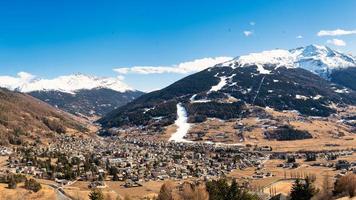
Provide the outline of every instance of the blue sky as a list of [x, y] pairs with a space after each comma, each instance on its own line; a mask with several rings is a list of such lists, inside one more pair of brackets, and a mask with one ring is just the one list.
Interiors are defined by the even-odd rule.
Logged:
[[[67, 0], [55, 1], [42, 0], [30, 1], [10, 0], [12, 1], [0, 1], [0, 75], [9, 75], [14, 76], [22, 70], [42, 78], [53, 78], [57, 76], [80, 72], [100, 76], [116, 76], [120, 74], [112, 70], [116, 68], [136, 66], [170, 66], [185, 62], [203, 58], [213, 58], [221, 56], [232, 57], [258, 51], [279, 48], [293, 48], [310, 44], [326, 44], [334, 48], [356, 55], [356, 34], [353, 34], [356, 29], [356, 1], [348, 0], [233, 0], [210, 1], [206, 0], [166, 0], [94, 1]], [[125, 77], [124, 81], [135, 88], [147, 91], [165, 86], [188, 74], [183, 73], [142, 74], [130, 73], [120, 75]], [[335, 30], [337, 29], [347, 30], [349, 34], [339, 34], [321, 37], [316, 34], [322, 30]], [[337, 45], [333, 44], [327, 44], [327, 40], [338, 39]], [[340, 43], [341, 39], [346, 44]], [[299, 34], [302, 38], [298, 39]]]

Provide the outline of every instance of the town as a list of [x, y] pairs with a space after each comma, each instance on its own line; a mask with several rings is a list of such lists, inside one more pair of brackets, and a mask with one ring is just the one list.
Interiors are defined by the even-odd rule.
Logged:
[[[106, 181], [120, 182], [122, 188], [142, 187], [145, 182], [154, 181], [165, 181], [170, 180], [177, 181], [194, 180], [194, 182], [204, 182], [221, 177], [225, 177], [237, 170], [243, 170], [249, 168], [255, 168], [254, 173], [249, 177], [239, 177], [254, 180], [262, 179], [275, 176], [275, 174], [265, 167], [265, 163], [271, 160], [278, 160], [282, 161], [274, 168], [289, 169], [298, 169], [301, 159], [304, 163], [311, 162], [310, 166], [322, 167], [336, 171], [335, 178], [339, 178], [351, 173], [356, 173], [356, 162], [339, 159], [354, 155], [355, 149], [312, 152], [308, 151], [302, 152], [274, 152], [270, 146], [250, 146], [201, 143], [183, 143], [142, 140], [134, 138], [114, 136], [102, 138], [75, 138], [64, 135], [58, 135], [56, 141], [47, 147], [26, 146], [10, 149], [3, 146], [0, 151], [2, 156], [7, 158], [1, 169], [1, 180], [6, 183], [6, 177], [12, 174], [23, 174], [41, 180], [49, 180], [58, 188], [69, 186], [74, 183], [80, 181], [88, 183], [87, 189], [106, 188]], [[290, 172], [290, 177], [296, 176]]]
[[211, 177], [218, 177], [228, 173], [235, 169], [242, 169], [248, 167], [261, 165], [268, 157], [260, 152], [250, 151], [245, 148], [229, 146], [216, 146], [209, 144], [197, 144], [164, 142], [142, 141], [135, 139], [130, 139], [120, 140], [116, 138], [108, 138], [101, 141], [94, 139], [77, 139], [65, 136], [58, 138], [57, 142], [46, 148], [37, 149], [33, 147], [18, 148], [14, 151], [14, 155], [10, 154], [8, 167], [10, 172], [30, 174], [36, 177], [48, 179], [54, 178], [68, 181], [77, 179], [94, 181], [103, 180], [108, 175], [111, 179], [116, 180], [127, 181], [126, 187], [137, 185], [144, 181], [155, 180], [174, 179], [181, 180], [193, 177], [205, 180]]

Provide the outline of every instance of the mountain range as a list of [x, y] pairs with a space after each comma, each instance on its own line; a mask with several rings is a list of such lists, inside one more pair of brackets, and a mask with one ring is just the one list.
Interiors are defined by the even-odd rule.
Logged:
[[[189, 123], [202, 123], [210, 119], [217, 119], [226, 120], [244, 118], [256, 114], [256, 108], [271, 109], [282, 112], [287, 111], [297, 113], [302, 116], [326, 117], [338, 114], [338, 109], [356, 105], [356, 60], [353, 56], [345, 54], [325, 46], [311, 45], [304, 47], [288, 50], [279, 49], [246, 55], [237, 57], [227, 62], [221, 63], [181, 79], [165, 88], [145, 94], [131, 88], [122, 82], [120, 78], [104, 78], [79, 74], [64, 76], [53, 79], [38, 79], [27, 73], [19, 73], [19, 80], [11, 77], [0, 77], [0, 86], [11, 90], [1, 89], [5, 96], [13, 96], [30, 101], [35, 101], [34, 97], [43, 101], [35, 107], [42, 113], [33, 118], [40, 121], [33, 124], [39, 124], [47, 122], [43, 117], [53, 118], [51, 114], [59, 108], [63, 110], [65, 124], [71, 120], [65, 112], [88, 118], [93, 117], [102, 117], [98, 121], [104, 129], [116, 127], [142, 127], [159, 132], [166, 127], [173, 124], [178, 117], [178, 110], [185, 115]], [[19, 101], [5, 98], [15, 104], [10, 107], [24, 108], [24, 104], [16, 105]], [[40, 110], [39, 105], [44, 105], [45, 110], [51, 110], [49, 114]], [[69, 123], [63, 127], [81, 127]], [[4, 123], [8, 123], [5, 114], [2, 119]], [[45, 130], [48, 124], [38, 126]], [[23, 118], [15, 120], [22, 123]], [[15, 126], [11, 128], [4, 128], [11, 131]], [[57, 114], [54, 118], [61, 118]]]
[[38, 79], [29, 74], [23, 72], [18, 74], [20, 78], [16, 79], [11, 77], [4, 77], [0, 78], [0, 86], [16, 91], [26, 93], [62, 110], [80, 116], [88, 117], [95, 116], [101, 116], [129, 102], [143, 94], [144, 93], [130, 88], [129, 86], [122, 82], [120, 78], [105, 78], [81, 74], [77, 74], [65, 76], [61, 76], [53, 79]]
[[290, 50], [283, 50], [279, 49], [237, 57], [230, 61], [216, 65], [202, 71], [186, 77], [163, 89], [146, 94], [127, 104], [113, 111], [98, 121], [106, 128], [130, 126], [162, 127], [173, 124], [177, 117], [177, 104], [182, 105], [187, 111], [190, 122], [202, 122], [209, 118], [228, 119], [243, 117], [249, 115], [251, 106], [270, 108], [280, 111], [297, 111], [300, 115], [326, 117], [337, 113], [337, 108], [356, 104], [356, 92], [354, 91], [356, 83], [356, 59], [350, 55], [344, 54], [325, 46], [312, 45]]

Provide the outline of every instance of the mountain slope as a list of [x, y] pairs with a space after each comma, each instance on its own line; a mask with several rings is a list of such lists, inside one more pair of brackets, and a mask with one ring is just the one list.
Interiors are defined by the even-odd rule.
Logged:
[[276, 63], [263, 63], [251, 64], [248, 62], [242, 62], [241, 57], [226, 63], [220, 64], [182, 79], [164, 89], [147, 94], [107, 115], [99, 121], [105, 127], [114, 127], [128, 125], [140, 125], [159, 126], [172, 124], [176, 117], [176, 103], [181, 102], [186, 107], [191, 122], [204, 120], [208, 117], [216, 117], [222, 119], [227, 119], [239, 117], [249, 114], [246, 105], [252, 105], [273, 108], [277, 110], [296, 110], [302, 114], [314, 116], [328, 116], [336, 111], [331, 105], [336, 104], [340, 106], [347, 105], [354, 105], [356, 102], [356, 93], [353, 91], [332, 83], [311, 72], [304, 69], [288, 65], [284, 66]]
[[348, 68], [335, 70], [330, 76], [330, 80], [335, 83], [339, 84], [352, 89], [356, 91], [356, 67], [350, 67]]
[[95, 115], [102, 116], [119, 107], [126, 104], [144, 93], [137, 91], [118, 92], [111, 89], [103, 88], [96, 88], [98, 89], [84, 90], [79, 90], [74, 94], [66, 93], [58, 91], [35, 91], [28, 93], [32, 96], [44, 101], [49, 104], [59, 108], [73, 114], [80, 115], [91, 116]]
[[65, 113], [54, 108], [49, 105], [34, 98], [28, 95], [17, 92], [13, 92], [6, 89], [0, 88], [0, 131], [1, 143], [2, 145], [13, 144], [22, 144], [25, 142], [35, 142], [37, 143], [41, 141], [50, 140], [56, 134], [62, 134], [72, 132], [78, 132], [83, 133], [87, 131], [84, 125]]
[[18, 78], [10, 77], [0, 77], [0, 85], [9, 89], [22, 92], [27, 93], [35, 97], [67, 112], [81, 116], [101, 116], [129, 102], [143, 94], [143, 92], [134, 90], [122, 82], [120, 78], [104, 78], [79, 74], [66, 76], [62, 76], [52, 79], [37, 79], [31, 75], [21, 71]]

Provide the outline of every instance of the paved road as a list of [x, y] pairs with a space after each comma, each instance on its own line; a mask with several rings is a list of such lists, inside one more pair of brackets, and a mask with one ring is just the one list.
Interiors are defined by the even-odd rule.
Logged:
[[57, 200], [72, 200], [72, 198], [71, 198], [65, 194], [65, 193], [61, 187], [55, 186], [57, 185], [48, 184], [48, 186], [52, 187], [56, 192]]

